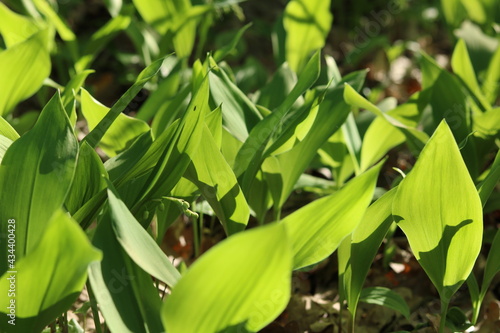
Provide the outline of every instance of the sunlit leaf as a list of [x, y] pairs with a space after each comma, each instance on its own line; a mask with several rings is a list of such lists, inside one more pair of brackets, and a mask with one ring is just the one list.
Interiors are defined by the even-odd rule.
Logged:
[[[141, 135], [150, 129], [148, 125], [143, 121], [120, 113], [105, 133], [100, 141], [99, 146], [108, 156], [113, 157], [127, 148]], [[83, 87], [81, 90], [81, 106], [82, 112], [89, 126], [89, 130], [93, 130], [106, 116], [110, 111], [110, 109], [103, 105], [91, 96]]]
[[330, 30], [333, 17], [330, 11], [330, 0], [291, 0], [285, 9], [283, 20], [283, 24], [287, 34], [286, 41], [286, 59], [295, 72], [301, 72], [312, 52], [322, 48], [324, 46], [326, 37]]
[[199, 189], [202, 195], [210, 204], [212, 208], [221, 221], [227, 234], [230, 235], [245, 228], [249, 217], [249, 207], [232, 170], [225, 160], [207, 126], [203, 128], [203, 140], [201, 140], [199, 150], [192, 156], [192, 164], [187, 170], [186, 177], [194, 183]]
[[459, 149], [447, 124], [443, 120], [425, 147], [413, 169], [398, 187], [398, 191], [393, 206], [393, 213], [395, 220], [406, 235], [414, 254], [438, 290], [443, 301], [447, 302], [469, 275], [480, 250], [482, 239], [482, 205], [473, 182], [461, 157]]
[[[26, 40], [0, 52], [0, 85], [0, 116], [3, 116], [11, 111], [14, 106], [21, 101], [34, 94], [41, 86], [44, 80], [50, 74], [51, 66], [49, 51], [47, 47], [48, 40], [52, 37], [48, 29], [44, 29], [34, 34]], [[9, 78], [7, 80], [2, 78]]]
[[133, 216], [125, 205], [118, 197], [114, 189], [111, 187], [107, 190], [108, 195], [110, 214], [111, 220], [116, 237], [122, 247], [134, 262], [148, 273], [172, 287], [180, 278], [180, 274], [152, 238]]
[[289, 300], [292, 264], [292, 256], [284, 226], [276, 223], [239, 233], [221, 242], [199, 258], [182, 277], [165, 302], [162, 311], [162, 319], [168, 332], [205, 332], [209, 333], [234, 331], [243, 332], [257, 332], [273, 320], [282, 312]]
[[345, 187], [331, 195], [317, 200], [305, 206], [284, 218], [282, 222], [286, 227], [291, 242], [294, 255], [294, 270], [314, 264], [324, 259], [336, 250], [343, 239], [354, 231], [360, 222], [372, 198], [379, 172], [383, 162], [350, 181]]

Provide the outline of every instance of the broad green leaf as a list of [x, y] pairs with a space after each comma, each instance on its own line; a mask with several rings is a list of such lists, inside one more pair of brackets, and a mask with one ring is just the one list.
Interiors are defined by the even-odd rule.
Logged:
[[[285, 121], [282, 125], [282, 129], [276, 131], [269, 143], [270, 147], [266, 149], [266, 155], [271, 155], [276, 156], [291, 150], [296, 145], [304, 140], [304, 139], [310, 131], [314, 123], [319, 109], [318, 102], [314, 101], [311, 103], [306, 103], [297, 110], [290, 112], [289, 120]], [[302, 107], [306, 110], [305, 112], [301, 111]]]
[[[319, 149], [341, 126], [345, 121], [350, 111], [350, 107], [342, 101], [342, 96], [344, 88], [343, 82], [348, 82], [360, 89], [366, 73], [364, 72], [355, 72], [345, 77], [343, 81], [337, 86], [329, 88], [325, 91], [322, 102], [319, 106], [318, 113], [313, 124], [306, 137], [289, 151], [277, 156], [280, 167], [280, 171], [274, 175], [277, 179], [272, 189], [273, 193], [275, 209], [280, 209], [293, 189], [295, 184], [301, 175], [309, 165]], [[295, 166], [292, 168], [288, 167], [291, 165]]]
[[375, 304], [384, 306], [397, 311], [404, 315], [408, 320], [410, 316], [410, 310], [408, 305], [402, 296], [391, 290], [387, 288], [383, 287], [370, 287], [362, 290], [360, 296], [360, 301], [371, 304]]
[[16, 131], [4, 118], [0, 116], [0, 134], [13, 141], [17, 140], [19, 138], [19, 134]]
[[[149, 126], [143, 121], [120, 113], [107, 130], [100, 141], [99, 146], [108, 156], [113, 157], [126, 149], [141, 135], [150, 130]], [[81, 110], [88, 124], [89, 130], [93, 130], [106, 116], [110, 111], [110, 109], [103, 105], [91, 96], [83, 87], [81, 90]]]
[[338, 252], [339, 260], [348, 264], [343, 270], [343, 283], [350, 312], [355, 316], [358, 302], [362, 288], [370, 267], [385, 236], [389, 228], [393, 222], [392, 215], [392, 204], [397, 190], [393, 189], [385, 194], [374, 203], [369, 206], [359, 224], [352, 234], [351, 239], [347, 239], [349, 244], [340, 247]]
[[223, 116], [223, 124], [229, 131], [233, 135], [242, 142], [246, 140], [250, 131], [262, 118], [259, 112], [253, 103], [249, 99], [229, 78], [222, 68], [216, 68], [209, 72], [210, 86], [210, 96], [216, 106], [221, 105]]
[[425, 143], [428, 139], [428, 136], [423, 132], [402, 123], [400, 120], [396, 119], [387, 113], [385, 113], [376, 106], [367, 100], [354, 89], [346, 83], [346, 87], [344, 91], [344, 98], [347, 103], [354, 106], [368, 110], [399, 130], [406, 136], [408, 144], [418, 152], [422, 149]]
[[243, 191], [246, 192], [250, 187], [256, 173], [262, 162], [262, 156], [267, 145], [273, 134], [290, 110], [295, 101], [317, 80], [320, 70], [320, 59], [318, 51], [310, 60], [307, 64], [303, 73], [290, 93], [280, 106], [255, 126], [239, 151], [235, 161], [234, 170], [238, 177], [245, 172], [242, 185]]
[[305, 267], [316, 263], [326, 258], [335, 251], [343, 239], [354, 231], [360, 222], [372, 198], [379, 172], [383, 162], [352, 180], [342, 189], [326, 197], [316, 200], [284, 218], [281, 222], [286, 226], [294, 254], [294, 269]]
[[238, 184], [237, 179], [232, 170], [225, 160], [207, 126], [203, 127], [203, 138], [197, 151], [192, 158], [192, 163], [188, 168], [185, 177], [194, 183], [199, 189], [202, 195], [210, 204], [212, 208], [220, 220], [227, 234], [230, 235], [236, 232], [243, 230], [248, 222], [250, 211], [245, 198]]
[[[72, 181], [78, 149], [77, 141], [60, 100], [59, 94], [55, 94], [43, 110], [38, 121], [33, 129], [11, 144], [4, 157], [0, 166], [0, 218], [2, 222], [14, 218], [18, 222], [16, 226], [16, 258], [20, 259], [34, 248], [39, 241], [53, 213], [62, 206]], [[6, 243], [0, 247], [0, 255], [6, 259]], [[0, 274], [6, 271], [6, 261], [0, 261]], [[7, 225], [1, 222], [1, 234], [7, 234]]]
[[47, 47], [48, 41], [51, 37], [48, 29], [44, 29], [34, 34], [26, 40], [0, 52], [0, 77], [3, 78], [0, 82], [0, 116], [4, 116], [12, 110], [16, 104], [32, 95], [41, 87], [43, 80], [49, 76], [51, 68], [50, 56]]
[[[159, 151], [161, 156], [152, 156], [149, 151], [142, 160], [150, 159], [157, 160], [156, 164], [144, 164], [143, 161], [138, 162], [149, 168], [154, 167], [145, 181], [143, 186], [139, 193], [139, 197], [131, 211], [136, 215], [138, 209], [149, 200], [154, 199], [159, 199], [169, 194], [169, 193], [179, 181], [191, 162], [191, 158], [197, 150], [202, 139], [203, 128], [204, 124], [204, 119], [208, 111], [208, 95], [209, 85], [208, 77], [205, 77], [201, 86], [195, 94], [190, 103], [187, 110], [184, 115], [178, 122], [174, 122], [171, 126], [172, 130], [167, 129], [151, 146], [151, 152]], [[157, 145], [154, 143], [164, 141], [169, 143], [166, 145]]]
[[362, 172], [387, 153], [391, 149], [406, 141], [405, 140], [405, 136], [400, 130], [386, 121], [382, 117], [378, 117], [373, 120], [363, 138], [361, 153], [361, 164], [360, 168]]
[[442, 300], [447, 302], [469, 275], [480, 250], [482, 239], [482, 205], [473, 182], [461, 157], [460, 152], [447, 123], [443, 120], [423, 150], [415, 166], [398, 187], [398, 191], [393, 204], [394, 219], [405, 233], [414, 254], [439, 292]]
[[135, 83], [125, 92], [104, 117], [88, 135], [84, 139], [92, 148], [96, 147], [115, 120], [133, 99], [146, 83], [154, 77], [158, 72], [163, 62], [163, 59], [159, 59], [144, 69], [139, 75]]
[[239, 233], [219, 243], [198, 259], [181, 278], [164, 304], [162, 310], [162, 318], [166, 329], [169, 333], [202, 332], [210, 333], [223, 332], [257, 332], [276, 318], [284, 309], [289, 300], [290, 294], [292, 263], [292, 256], [284, 225], [274, 223], [266, 226]]
[[104, 165], [109, 175], [109, 179], [115, 184], [119, 184], [119, 182], [129, 171], [135, 167], [136, 163], [138, 163], [149, 150], [153, 142], [151, 132], [146, 132], [139, 137], [128, 149], [105, 162]]
[[460, 39], [456, 45], [451, 59], [451, 63], [454, 73], [461, 79], [463, 84], [467, 87], [474, 97], [478, 99], [483, 110], [487, 110], [491, 108], [490, 104], [486, 98], [483, 94], [476, 77], [467, 49], [467, 47], [463, 39]]
[[[361, 171], [365, 170], [382, 157], [391, 149], [405, 141], [405, 134], [399, 129], [389, 123], [381, 117], [377, 117], [372, 121], [364, 135], [361, 153]], [[421, 106], [419, 103], [418, 94], [414, 94], [406, 103], [387, 111], [386, 114], [392, 118], [397, 120], [409, 127], [416, 127], [421, 115]], [[422, 146], [428, 140], [427, 136], [422, 136]]]
[[[87, 277], [87, 268], [90, 263], [101, 259], [101, 255], [96, 249], [92, 247], [86, 235], [74, 221], [59, 208], [47, 222], [37, 244], [22, 258], [16, 257], [15, 267], [11, 267], [0, 279], [0, 291], [4, 295], [0, 299], [0, 331], [5, 332], [39, 332], [47, 325], [70, 307], [81, 292]], [[10, 319], [5, 312], [12, 298], [8, 297], [10, 281], [6, 278], [15, 276], [15, 327], [6, 322]], [[15, 219], [16, 233], [16, 240], [20, 238], [21, 234], [17, 226], [21, 224], [23, 220]]]
[[[170, 99], [161, 98], [161, 103], [158, 107], [153, 109], [157, 112], [154, 117], [151, 124], [151, 128], [155, 137], [157, 137], [166, 129], [172, 124], [172, 122], [183, 114], [187, 108], [191, 97], [191, 89], [190, 85], [185, 85], [187, 86], [182, 87], [180, 91], [176, 93], [174, 97]], [[160, 91], [156, 90], [150, 98], [158, 97], [162, 96], [154, 94]], [[152, 104], [147, 106], [153, 106]]]
[[108, 208], [105, 214], [99, 223], [93, 239], [93, 245], [101, 250], [103, 254], [103, 261], [91, 263], [89, 270], [89, 281], [101, 312], [105, 319], [107, 327], [113, 332], [134, 333], [165, 332], [160, 318], [161, 301], [157, 290], [154, 285], [150, 275], [137, 266], [122, 248], [113, 230], [110, 212]]
[[0, 21], [0, 32], [7, 48], [9, 48], [19, 43], [24, 41], [34, 34], [40, 30], [40, 28], [34, 20], [24, 16], [17, 14], [12, 11], [2, 3], [0, 1], [0, 17], [3, 17]]
[[330, 0], [293, 0], [289, 2], [284, 11], [283, 24], [286, 31], [286, 59], [292, 69], [297, 73], [302, 71], [311, 53], [323, 47], [327, 36], [331, 28], [333, 17], [330, 11]]
[[126, 206], [118, 197], [114, 189], [110, 186], [107, 192], [108, 196], [111, 222], [117, 239], [121, 246], [134, 262], [145, 271], [160, 280], [164, 282], [172, 288], [180, 278], [180, 274], [148, 233], [139, 223], [130, 212]]
[[85, 141], [81, 146], [79, 151], [76, 168], [73, 180], [65, 201], [65, 206], [70, 214], [74, 214], [92, 198], [106, 187], [106, 182], [103, 177], [107, 177], [107, 173], [101, 160], [93, 148], [92, 149]]

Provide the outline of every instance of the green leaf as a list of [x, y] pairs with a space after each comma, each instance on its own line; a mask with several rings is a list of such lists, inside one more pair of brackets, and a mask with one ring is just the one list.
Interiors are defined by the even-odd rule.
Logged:
[[490, 168], [490, 169], [486, 177], [478, 186], [478, 192], [481, 199], [482, 204], [483, 208], [487, 203], [488, 199], [497, 185], [500, 179], [500, 152], [498, 150], [494, 161]]
[[482, 109], [487, 110], [491, 108], [490, 104], [486, 98], [483, 94], [476, 77], [467, 49], [467, 47], [463, 39], [460, 39], [457, 43], [451, 59], [451, 63], [453, 71], [462, 81], [463, 84], [468, 88], [471, 93], [480, 103]]
[[[0, 279], [0, 291], [4, 296], [0, 298], [0, 331], [5, 332], [39, 332], [47, 325], [70, 307], [81, 292], [87, 277], [87, 268], [90, 263], [101, 259], [101, 255], [90, 243], [84, 232], [80, 228], [68, 215], [61, 210], [57, 210], [53, 216], [45, 223], [45, 227], [39, 238], [39, 242], [22, 258], [16, 257], [15, 267], [11, 267]], [[8, 324], [9, 317], [5, 311], [11, 299], [15, 299], [15, 326]], [[15, 286], [15, 294], [13, 298], [7, 297], [11, 281], [6, 278], [14, 276]], [[15, 219], [15, 229], [16, 241], [20, 238], [21, 234], [18, 227], [23, 221], [19, 219]], [[36, 283], [32, 282], [36, 277]]]
[[0, 164], [2, 160], [5, 154], [5, 153], [13, 142], [12, 140], [0, 134]]
[[467, 12], [466, 12], [461, 0], [441, 0], [441, 8], [445, 18], [447, 22], [451, 29], [457, 28], [463, 20], [463, 19], [467, 17]]
[[[469, 126], [470, 111], [467, 102], [467, 96], [462, 90], [461, 85], [455, 77], [447, 71], [439, 66], [432, 58], [423, 53], [421, 59], [422, 81], [423, 92], [420, 95], [422, 99], [428, 98], [428, 102], [432, 109], [432, 116], [435, 128], [439, 125], [442, 119], [446, 119], [453, 133], [454, 137], [457, 142], [462, 142], [467, 138], [472, 130]], [[469, 170], [474, 179], [478, 169], [476, 151], [474, 137], [469, 137], [468, 142], [461, 150], [462, 155]]]
[[238, 30], [231, 42], [226, 45], [215, 52], [213, 57], [216, 62], [218, 62], [222, 60], [235, 49], [239, 41], [245, 32], [252, 24], [251, 22], [250, 22]]
[[73, 32], [69, 27], [67, 23], [56, 13], [47, 0], [33, 0], [33, 2], [36, 7], [45, 17], [46, 21], [51, 23], [54, 26], [62, 40], [69, 42], [76, 40], [76, 36]]
[[200, 190], [202, 195], [210, 204], [216, 214], [219, 218], [227, 234], [230, 235], [236, 232], [243, 230], [248, 222], [250, 211], [245, 198], [238, 184], [237, 179], [232, 170], [225, 160], [207, 126], [203, 127], [203, 138], [197, 151], [192, 158], [192, 164], [188, 168], [185, 177], [193, 182]]
[[[2, 222], [13, 218], [17, 220], [16, 231], [16, 258], [20, 259], [34, 248], [39, 241], [53, 213], [62, 206], [72, 181], [78, 149], [77, 141], [70, 125], [58, 93], [48, 103], [43, 110], [38, 121], [33, 129], [11, 144], [4, 157], [0, 166], [0, 218]], [[5, 259], [7, 254], [6, 243], [0, 247], [0, 255]], [[0, 261], [0, 274], [7, 270], [5, 261]], [[7, 225], [1, 222], [1, 234], [7, 234]]]
[[107, 327], [113, 332], [136, 333], [165, 332], [160, 319], [161, 302], [158, 291], [154, 285], [150, 275], [142, 270], [126, 253], [118, 241], [112, 226], [111, 213], [108, 208], [99, 223], [93, 239], [93, 244], [103, 252], [103, 261], [91, 263], [89, 271], [89, 279], [92, 290], [99, 305], [100, 311], [105, 318]]
[[363, 174], [350, 181], [345, 187], [331, 195], [317, 200], [305, 206], [284, 218], [282, 222], [286, 227], [291, 242], [294, 255], [294, 269], [305, 267], [316, 263], [324, 259], [336, 250], [343, 239], [354, 231], [360, 222], [372, 198], [379, 172], [383, 161]]
[[[108, 156], [113, 157], [126, 149], [142, 134], [150, 130], [149, 126], [143, 121], [120, 113], [105, 133], [100, 141], [99, 146]], [[109, 113], [110, 109], [100, 103], [92, 97], [88, 91], [82, 88], [81, 91], [81, 110], [88, 124], [89, 130], [93, 130]]]
[[26, 40], [0, 52], [0, 77], [5, 79], [0, 80], [0, 116], [3, 116], [12, 111], [16, 104], [34, 94], [41, 86], [45, 78], [49, 76], [51, 68], [50, 56], [47, 47], [48, 41], [51, 37], [48, 29], [44, 29], [34, 34]]
[[297, 81], [297, 75], [292, 71], [287, 63], [283, 63], [273, 75], [269, 82], [264, 86], [260, 89], [257, 101], [256, 103], [269, 109], [274, 109], [278, 107], [284, 101], [288, 95], [292, 90]]
[[133, 99], [146, 83], [154, 77], [159, 71], [164, 59], [159, 59], [154, 62], [143, 70], [139, 75], [136, 81], [120, 98], [100, 121], [96, 126], [84, 139], [92, 148], [96, 147], [115, 120]]
[[319, 52], [317, 52], [308, 63], [303, 73], [295, 86], [282, 104], [253, 128], [249, 136], [240, 149], [236, 158], [234, 168], [235, 172], [238, 177], [245, 172], [242, 185], [243, 191], [246, 193], [250, 186], [258, 169], [263, 161], [262, 156], [268, 142], [272, 135], [284, 118], [290, 111], [292, 106], [295, 102], [306, 90], [312, 86], [319, 76], [320, 70], [320, 61]]
[[288, 3], [285, 9], [283, 20], [283, 24], [287, 34], [286, 39], [286, 59], [294, 71], [298, 73], [302, 71], [306, 63], [308, 58], [312, 52], [322, 48], [325, 44], [325, 40], [330, 30], [333, 17], [330, 11], [330, 0], [293, 0]]
[[443, 121], [426, 145], [414, 167], [400, 185], [393, 206], [393, 214], [396, 221], [407, 237], [414, 254], [438, 290], [443, 301], [447, 302], [469, 275], [481, 248], [483, 223], [482, 218], [482, 205], [473, 182], [461, 157], [459, 149], [447, 124]]
[[351, 238], [346, 246], [341, 246], [338, 252], [339, 260], [348, 264], [343, 270], [343, 283], [349, 308], [354, 317], [362, 288], [370, 267], [385, 236], [389, 228], [393, 222], [392, 215], [392, 208], [393, 200], [396, 194], [397, 189], [392, 189], [368, 207], [359, 225], [354, 231]]
[[[314, 122], [306, 137], [289, 151], [276, 156], [280, 166], [279, 171], [273, 176], [277, 178], [272, 188], [273, 192], [274, 202], [275, 209], [280, 209], [293, 189], [295, 184], [301, 175], [310, 164], [319, 148], [338, 130], [345, 121], [350, 112], [350, 107], [342, 101], [342, 96], [344, 88], [343, 82], [349, 82], [360, 89], [366, 73], [364, 72], [355, 72], [346, 76], [341, 84], [337, 86], [329, 88], [325, 93], [321, 102]], [[289, 167], [291, 165], [295, 166], [293, 168]], [[270, 175], [266, 175], [268, 179]]]
[[80, 148], [77, 161], [76, 169], [72, 183], [65, 202], [65, 206], [70, 214], [74, 214], [89, 201], [92, 197], [96, 195], [106, 187], [106, 183], [103, 177], [107, 177], [107, 173], [101, 160], [95, 151], [85, 141]]
[[175, 268], [150, 235], [139, 223], [130, 212], [126, 206], [117, 196], [116, 190], [112, 187], [109, 183], [108, 195], [110, 214], [114, 232], [120, 244], [133, 261], [145, 271], [165, 283], [172, 288], [180, 278], [180, 274]]
[[19, 138], [19, 134], [16, 131], [4, 118], [0, 116], [0, 134], [13, 141], [17, 140]]
[[373, 113], [382, 119], [387, 123], [395, 127], [406, 136], [408, 144], [417, 152], [421, 150], [428, 139], [428, 136], [423, 132], [404, 124], [399, 120], [386, 113], [385, 113], [376, 106], [367, 100], [351, 87], [347, 83], [344, 92], [344, 98], [347, 103], [354, 106], [365, 109]]
[[222, 105], [223, 122], [224, 126], [228, 129], [231, 134], [241, 141], [246, 141], [249, 132], [262, 118], [259, 112], [253, 103], [249, 99], [229, 78], [222, 68], [215, 68], [209, 72], [210, 88], [210, 95], [215, 105]]
[[499, 83], [500, 77], [500, 48], [497, 47], [489, 63], [483, 83], [482, 90], [488, 101], [493, 105], [497, 98], [500, 85]]
[[24, 16], [17, 14], [9, 9], [4, 3], [0, 3], [0, 17], [2, 17], [2, 20], [0, 20], [0, 33], [2, 36], [7, 49], [19, 43], [23, 42], [31, 36], [40, 30], [40, 28], [34, 20]]
[[165, 302], [162, 311], [162, 318], [166, 329], [169, 333], [186, 332], [205, 332], [209, 333], [222, 332], [256, 332], [263, 328], [278, 316], [284, 309], [289, 301], [291, 281], [292, 257], [284, 225], [274, 223], [266, 226], [239, 233], [221, 242], [199, 258], [182, 277]]
[[486, 293], [493, 279], [500, 271], [500, 232], [497, 230], [489, 252], [484, 272], [483, 279], [481, 287], [481, 300]]
[[371, 304], [375, 304], [384, 306], [397, 311], [404, 315], [408, 320], [410, 316], [410, 310], [408, 305], [402, 296], [391, 290], [387, 288], [383, 287], [370, 287], [362, 290], [360, 296], [360, 301]]

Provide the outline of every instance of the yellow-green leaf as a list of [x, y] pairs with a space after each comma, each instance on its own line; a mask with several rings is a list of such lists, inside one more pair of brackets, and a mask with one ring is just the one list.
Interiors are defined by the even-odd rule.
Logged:
[[50, 74], [51, 66], [50, 56], [47, 47], [47, 42], [50, 38], [49, 29], [44, 29], [34, 34], [26, 40], [0, 52], [0, 85], [0, 115], [3, 116], [11, 111], [15, 106], [19, 102], [34, 94], [41, 86], [44, 80]]
[[481, 247], [483, 226], [481, 201], [448, 125], [443, 120], [421, 153], [417, 163], [400, 185], [393, 204], [393, 216], [408, 238], [412, 251], [438, 290], [442, 299], [447, 302], [451, 296], [468, 277], [472, 269]]
[[330, 0], [291, 0], [284, 11], [283, 24], [287, 34], [285, 48], [286, 46], [286, 59], [295, 72], [301, 72], [312, 52], [322, 48], [325, 44], [325, 40], [331, 28], [331, 24], [333, 20], [333, 16], [330, 11]]
[[289, 300], [291, 283], [292, 256], [284, 225], [274, 223], [266, 226], [236, 234], [215, 246], [194, 263], [178, 282], [165, 302], [162, 311], [162, 317], [166, 330], [170, 333], [203, 332], [207, 333], [226, 332], [257, 332], [273, 320], [282, 312]]
[[[99, 144], [101, 148], [108, 156], [113, 157], [127, 148], [142, 134], [149, 130], [149, 126], [144, 121], [130, 117], [122, 113], [120, 113], [116, 119], [111, 125], [102, 138]], [[103, 105], [92, 97], [86, 90], [82, 88], [81, 97], [82, 112], [86, 119], [90, 130], [94, 129], [110, 110], [109, 108]]]
[[[39, 242], [28, 255], [17, 261], [14, 268], [10, 268], [0, 279], [0, 292], [4, 295], [0, 299], [0, 332], [39, 332], [64, 311], [68, 309], [81, 292], [87, 277], [87, 268], [91, 262], [100, 260], [101, 253], [92, 247], [87, 237], [74, 220], [61, 210], [57, 210], [43, 231]], [[15, 299], [15, 326], [7, 323], [11, 318], [7, 317], [6, 310], [10, 303], [11, 299]], [[15, 285], [15, 297], [8, 297], [10, 284], [13, 281]], [[16, 220], [14, 226], [23, 221]], [[6, 278], [14, 276], [14, 280]], [[16, 235], [20, 235], [16, 229]]]
[[339, 191], [326, 197], [316, 200], [284, 218], [281, 222], [285, 224], [292, 245], [294, 256], [294, 270], [314, 264], [324, 259], [336, 250], [342, 240], [356, 229], [372, 198], [379, 172], [383, 162], [380, 163], [363, 174], [355, 178]]

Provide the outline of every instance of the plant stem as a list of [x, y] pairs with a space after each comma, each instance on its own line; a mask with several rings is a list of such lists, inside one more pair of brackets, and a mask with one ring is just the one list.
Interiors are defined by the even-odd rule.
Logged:
[[201, 239], [200, 232], [200, 227], [199, 223], [195, 217], [192, 217], [193, 233], [194, 250], [196, 259], [198, 256], [199, 258], [200, 250]]
[[89, 296], [89, 300], [91, 304], [91, 306], [94, 322], [96, 333], [102, 333], [99, 317], [99, 314], [96, 300], [89, 282], [87, 279], [86, 285]]
[[445, 331], [446, 318], [449, 302], [450, 301], [444, 301], [442, 298], [441, 301], [441, 315], [440, 322], [439, 333], [444, 333]]

